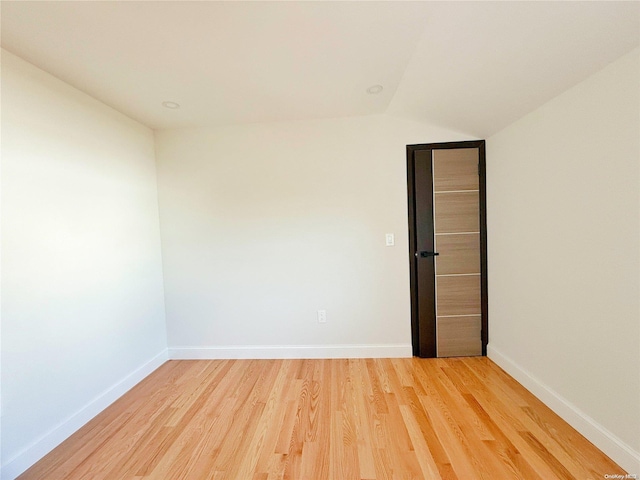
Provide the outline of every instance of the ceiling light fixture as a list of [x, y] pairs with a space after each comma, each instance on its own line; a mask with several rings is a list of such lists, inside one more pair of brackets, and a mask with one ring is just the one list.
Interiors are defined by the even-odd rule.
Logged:
[[169, 109], [176, 109], [180, 108], [180, 104], [177, 103], [172, 101], [164, 101], [163, 103], [162, 101], [162, 106]]
[[374, 85], [370, 87], [365, 91], [369, 94], [373, 94], [372, 95], [381, 93], [383, 89], [383, 86], [379, 85]]

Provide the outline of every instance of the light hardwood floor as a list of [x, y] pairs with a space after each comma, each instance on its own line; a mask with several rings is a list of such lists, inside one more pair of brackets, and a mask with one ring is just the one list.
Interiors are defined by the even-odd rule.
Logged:
[[258, 480], [289, 479], [294, 480], [453, 479], [468, 480], [481, 479], [500, 480], [603, 479], [605, 474], [621, 474], [625, 472], [486, 357], [442, 359], [227, 360], [215, 361], [169, 361], [22, 475], [20, 479], [61, 479]]

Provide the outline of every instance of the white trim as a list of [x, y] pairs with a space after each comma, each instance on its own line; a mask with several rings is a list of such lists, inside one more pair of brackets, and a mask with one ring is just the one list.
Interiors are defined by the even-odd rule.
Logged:
[[4, 480], [12, 480], [25, 471], [61, 443], [150, 374], [168, 360], [168, 351], [165, 349], [100, 394], [75, 413], [63, 421], [51, 430], [43, 435], [15, 456], [2, 465], [0, 472], [0, 477]]
[[412, 356], [412, 346], [408, 344], [381, 344], [379, 345], [271, 345], [237, 346], [182, 347], [175, 347], [169, 348], [169, 358], [177, 360], [198, 359], [307, 359], [330, 358], [407, 358]]
[[488, 357], [531, 392], [551, 409], [630, 474], [640, 474], [640, 452], [636, 451], [617, 436], [523, 368], [501, 352], [489, 344], [487, 348]]

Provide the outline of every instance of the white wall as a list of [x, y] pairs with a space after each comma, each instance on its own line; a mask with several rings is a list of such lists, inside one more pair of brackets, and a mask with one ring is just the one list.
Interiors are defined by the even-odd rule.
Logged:
[[[169, 347], [172, 357], [274, 356], [402, 356], [411, 355], [406, 170], [406, 144], [468, 139], [458, 134], [382, 115], [326, 120], [247, 125], [222, 128], [174, 130], [156, 132], [161, 223]], [[396, 247], [385, 247], [385, 233], [395, 233]], [[316, 310], [327, 310], [327, 324], [317, 323]]]
[[635, 50], [487, 140], [489, 299], [490, 338], [489, 355], [566, 418], [630, 472], [640, 474], [640, 315], [638, 295], [640, 284], [639, 246], [640, 84], [639, 50]]
[[12, 478], [160, 364], [166, 354], [166, 343], [153, 132], [3, 50], [2, 53], [2, 450], [3, 478]]

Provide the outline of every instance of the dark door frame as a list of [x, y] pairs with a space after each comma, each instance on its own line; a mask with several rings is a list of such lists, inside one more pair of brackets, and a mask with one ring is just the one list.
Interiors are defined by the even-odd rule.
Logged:
[[[479, 148], [479, 186], [480, 220], [481, 274], [481, 327], [482, 355], [486, 355], [488, 340], [488, 298], [487, 275], [487, 234], [486, 211], [486, 167], [485, 144], [484, 140], [407, 145], [408, 216], [409, 224], [409, 252], [410, 274], [411, 320], [413, 356], [436, 357], [436, 325], [434, 317], [432, 324], [423, 326], [422, 330], [431, 332], [430, 338], [420, 338], [420, 329], [418, 311], [417, 270], [415, 219], [416, 206], [415, 201], [415, 180], [414, 175], [415, 153], [440, 149]], [[433, 222], [431, 222], [431, 236], [433, 236]]]

